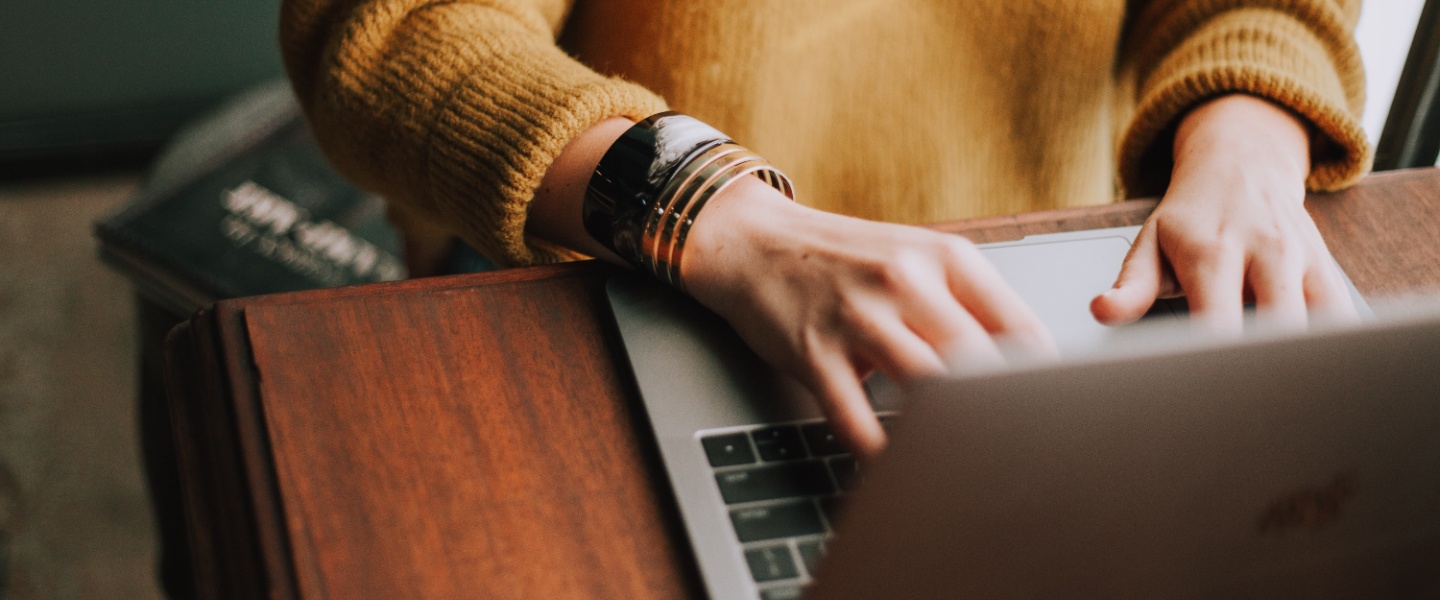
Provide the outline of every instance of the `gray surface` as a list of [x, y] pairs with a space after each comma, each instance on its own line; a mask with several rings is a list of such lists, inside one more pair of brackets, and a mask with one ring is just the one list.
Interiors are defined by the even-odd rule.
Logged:
[[730, 526], [727, 510], [719, 497], [709, 465], [698, 440], [701, 431], [743, 425], [780, 422], [820, 417], [820, 410], [799, 384], [765, 365], [722, 320], [693, 301], [639, 275], [610, 280], [607, 290], [671, 484], [711, 600], [754, 599], [756, 589]]
[[1021, 241], [980, 245], [982, 252], [1052, 333], [1062, 354], [1082, 353], [1110, 339], [1116, 330], [1096, 321], [1089, 311], [1090, 301], [1113, 285], [1132, 242], [1139, 230], [1139, 226], [1031, 236]]
[[131, 296], [127, 282], [98, 263], [90, 222], [116, 208], [138, 190], [138, 173], [18, 184], [0, 182], [0, 544], [8, 548], [8, 562], [0, 556], [0, 597], [10, 600], [158, 599], [154, 578], [154, 539], [139, 461], [135, 415], [135, 337]]

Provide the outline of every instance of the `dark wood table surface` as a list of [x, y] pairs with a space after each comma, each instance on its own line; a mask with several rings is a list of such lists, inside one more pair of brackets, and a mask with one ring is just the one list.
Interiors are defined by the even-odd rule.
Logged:
[[[602, 289], [612, 267], [587, 262], [223, 301], [175, 329], [168, 342], [172, 406], [202, 595], [208, 598], [344, 599], [381, 598], [675, 598], [704, 597]], [[1346, 192], [1312, 196], [1307, 204], [1337, 259], [1363, 293], [1369, 296], [1440, 290], [1440, 170], [1425, 169], [1376, 175]], [[1030, 234], [1141, 223], [1155, 203], [1132, 201], [1108, 206], [982, 219], [936, 226], [986, 243]]]

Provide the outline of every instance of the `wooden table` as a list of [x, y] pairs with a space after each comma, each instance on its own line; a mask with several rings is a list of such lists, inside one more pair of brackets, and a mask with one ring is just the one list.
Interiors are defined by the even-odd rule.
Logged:
[[[202, 595], [209, 598], [675, 598], [704, 596], [604, 296], [603, 283], [613, 268], [589, 262], [224, 301], [176, 329], [169, 340], [173, 413]], [[1347, 192], [1311, 197], [1309, 207], [1333, 252], [1361, 291], [1369, 296], [1440, 289], [1440, 170], [1428, 169], [1377, 175]], [[1136, 201], [1109, 206], [976, 220], [939, 226], [981, 242], [1014, 239], [1028, 234], [1141, 223], [1154, 202]]]

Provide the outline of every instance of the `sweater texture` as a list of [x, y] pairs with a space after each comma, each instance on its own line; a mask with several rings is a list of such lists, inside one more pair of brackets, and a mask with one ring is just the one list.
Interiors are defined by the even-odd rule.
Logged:
[[824, 210], [877, 220], [916, 224], [1107, 202], [1163, 192], [1169, 176], [1174, 129], [1187, 110], [1222, 93], [1245, 92], [1275, 101], [1308, 123], [1312, 138], [1311, 190], [1329, 190], [1349, 184], [1369, 170], [1370, 150], [1358, 120], [1364, 100], [1363, 72], [1353, 36], [1359, 0], [796, 0], [550, 0], [285, 0], [281, 37], [287, 69], [321, 145], [338, 169], [391, 200], [399, 224], [410, 231], [452, 231], [503, 265], [523, 265], [573, 258], [573, 253], [525, 235], [527, 207], [547, 169], [568, 141], [606, 117], [642, 118], [669, 108], [700, 118], [766, 158], [794, 179], [801, 202]]

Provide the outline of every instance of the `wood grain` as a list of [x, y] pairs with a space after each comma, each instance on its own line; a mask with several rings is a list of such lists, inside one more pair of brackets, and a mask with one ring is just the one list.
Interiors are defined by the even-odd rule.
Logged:
[[[601, 286], [614, 268], [591, 262], [226, 301], [197, 316], [170, 338], [173, 402], [203, 593], [209, 598], [664, 598], [704, 596], [637, 398]], [[1432, 169], [1374, 176], [1349, 192], [1311, 198], [1309, 206], [1334, 253], [1364, 293], [1377, 295], [1440, 289], [1440, 173]], [[937, 225], [981, 242], [1066, 230], [1141, 223], [1155, 202], [1137, 201], [1108, 206]]]
[[688, 583], [674, 576], [688, 566], [663, 527], [636, 528], [636, 521], [660, 525], [668, 509], [654, 489], [635, 424], [637, 419], [607, 343], [599, 306], [599, 278], [526, 281], [469, 289], [354, 297], [326, 304], [322, 320], [311, 303], [258, 306], [245, 312], [261, 393], [266, 401], [266, 420], [287, 515], [301, 598], [622, 597], [670, 598], [687, 596]]
[[1362, 184], [1338, 193], [1312, 195], [1308, 201], [1308, 208], [1336, 258], [1360, 291], [1371, 299], [1440, 291], [1440, 169], [1427, 168], [1383, 173], [1371, 176]]

